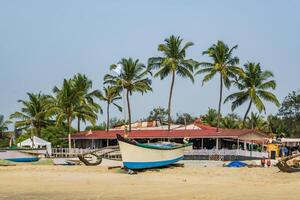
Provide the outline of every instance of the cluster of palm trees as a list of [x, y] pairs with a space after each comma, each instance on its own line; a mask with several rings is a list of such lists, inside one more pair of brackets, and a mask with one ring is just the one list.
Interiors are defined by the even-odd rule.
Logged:
[[[207, 82], [217, 75], [220, 82], [220, 91], [217, 115], [217, 132], [221, 124], [221, 104], [232, 100], [232, 111], [246, 102], [249, 102], [248, 108], [244, 117], [243, 129], [245, 126], [245, 122], [252, 105], [255, 105], [259, 112], [265, 111], [263, 100], [274, 103], [279, 107], [279, 102], [276, 97], [270, 90], [276, 89], [276, 84], [274, 80], [269, 80], [274, 76], [271, 72], [262, 69], [259, 63], [246, 63], [243, 68], [239, 66], [239, 58], [233, 55], [237, 45], [230, 48], [224, 42], [220, 41], [208, 48], [203, 54], [209, 57], [210, 61], [202, 62], [187, 58], [187, 50], [194, 45], [192, 42], [185, 42], [180, 37], [176, 37], [172, 35], [161, 44], [158, 45], [158, 50], [161, 54], [161, 56], [149, 58], [146, 66], [137, 59], [129, 58], [123, 58], [116, 64], [110, 65], [110, 73], [104, 76], [104, 86], [103, 91], [97, 90], [92, 90], [92, 81], [88, 79], [85, 75], [79, 74], [70, 79], [64, 79], [62, 86], [53, 88], [53, 95], [37, 94], [28, 93], [29, 100], [18, 100], [23, 106], [21, 112], [12, 113], [11, 118], [17, 119], [15, 126], [18, 128], [27, 128], [31, 127], [32, 134], [40, 135], [41, 129], [50, 124], [63, 125], [68, 129], [69, 147], [71, 148], [72, 121], [77, 118], [77, 131], [80, 131], [80, 126], [81, 122], [88, 122], [95, 124], [97, 120], [99, 111], [102, 114], [102, 107], [95, 101], [98, 99], [106, 102], [106, 109], [107, 115], [106, 126], [106, 130], [109, 130], [110, 114], [110, 106], [115, 106], [120, 112], [123, 108], [117, 104], [118, 100], [123, 99], [124, 103], [126, 98], [127, 109], [128, 113], [128, 130], [131, 131], [131, 107], [130, 100], [131, 96], [135, 91], [143, 94], [152, 90], [151, 83], [151, 77], [158, 77], [162, 80], [171, 75], [171, 80], [167, 111], [168, 115], [168, 129], [169, 131], [172, 123], [171, 115], [172, 98], [176, 77], [187, 78], [193, 82], [196, 75], [200, 74], [204, 74], [203, 83]], [[240, 91], [230, 95], [223, 100], [223, 86], [229, 89], [233, 84]], [[123, 93], [124, 98], [119, 94]]]

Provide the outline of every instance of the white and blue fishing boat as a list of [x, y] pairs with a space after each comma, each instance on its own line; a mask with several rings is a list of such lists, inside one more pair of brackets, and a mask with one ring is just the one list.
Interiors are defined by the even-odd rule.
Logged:
[[185, 148], [191, 147], [192, 143], [183, 144], [171, 143], [140, 143], [130, 139], [125, 138], [117, 133], [117, 138], [119, 145], [123, 163], [124, 167], [131, 169], [139, 169], [154, 168], [159, 167], [166, 166], [179, 161], [183, 159], [184, 153]]
[[31, 162], [38, 161], [39, 159], [38, 154], [27, 149], [26, 150], [18, 149], [0, 149], [0, 159], [5, 160], [6, 160], [14, 162]]

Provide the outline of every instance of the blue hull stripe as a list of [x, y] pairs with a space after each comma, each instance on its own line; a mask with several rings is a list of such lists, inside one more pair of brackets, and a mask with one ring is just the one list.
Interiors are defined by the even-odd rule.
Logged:
[[6, 160], [14, 162], [32, 162], [37, 161], [40, 159], [37, 157], [26, 157], [28, 158], [25, 157], [23, 158], [8, 158], [4, 160]]
[[130, 169], [139, 169], [152, 168], [165, 166], [179, 161], [183, 159], [183, 156], [177, 158], [176, 159], [160, 161], [150, 162], [123, 162], [124, 166]]

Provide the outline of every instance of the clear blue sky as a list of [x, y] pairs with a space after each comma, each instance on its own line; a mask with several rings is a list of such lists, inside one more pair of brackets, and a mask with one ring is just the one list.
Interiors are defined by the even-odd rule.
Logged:
[[[16, 100], [26, 98], [26, 92], [39, 92], [50, 93], [54, 85], [60, 85], [63, 79], [72, 77], [76, 72], [84, 73], [93, 80], [94, 88], [102, 88], [103, 75], [108, 72], [109, 65], [117, 62], [124, 57], [138, 58], [145, 63], [148, 57], [159, 55], [156, 48], [164, 39], [172, 34], [179, 35], [187, 41], [195, 42], [195, 46], [190, 49], [187, 56], [200, 61], [208, 60], [200, 53], [218, 40], [223, 40], [231, 46], [238, 43], [239, 47], [235, 54], [240, 57], [242, 65], [248, 61], [260, 62], [263, 67], [274, 72], [278, 87], [275, 92], [281, 101], [290, 91], [299, 89], [300, 27], [300, 1], [294, 0], [284, 1], [280, 0], [218, 1], [142, 1], [62, 1], [31, 1], [1, 0], [0, 5], [0, 85], [1, 94], [0, 113], [6, 116], [21, 108]], [[176, 80], [173, 100], [173, 114], [180, 112], [187, 112], [197, 115], [205, 113], [208, 107], [217, 107], [219, 81], [215, 79], [201, 87], [201, 77], [197, 77], [195, 84], [179, 78]], [[146, 116], [153, 107], [160, 106], [166, 107], [170, 82], [170, 79], [163, 80], [153, 79], [153, 93], [132, 96], [132, 105], [133, 119], [138, 119]], [[277, 113], [277, 107], [267, 103], [267, 113]], [[224, 104], [223, 109], [224, 113], [230, 112], [230, 104]], [[112, 110], [112, 116], [122, 117], [122, 113]], [[236, 110], [238, 114], [244, 113], [246, 105]], [[101, 116], [99, 120], [103, 121], [105, 116]]]

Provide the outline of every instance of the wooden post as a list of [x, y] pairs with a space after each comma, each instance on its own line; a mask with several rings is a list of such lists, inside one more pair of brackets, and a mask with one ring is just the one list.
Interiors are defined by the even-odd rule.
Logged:
[[219, 140], [220, 139], [216, 138], [216, 149], [219, 149]]
[[239, 151], [240, 147], [239, 149], [240, 142], [238, 137], [237, 142], [237, 154], [239, 157]]
[[107, 139], [107, 148], [109, 145], [109, 139]]
[[201, 148], [202, 150], [204, 146], [203, 142], [204, 144], [204, 138], [201, 138]]

